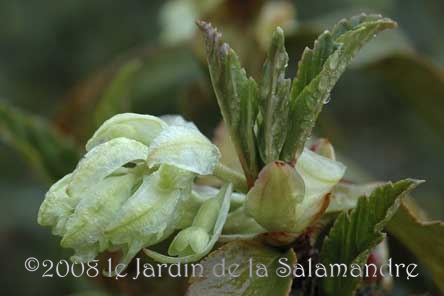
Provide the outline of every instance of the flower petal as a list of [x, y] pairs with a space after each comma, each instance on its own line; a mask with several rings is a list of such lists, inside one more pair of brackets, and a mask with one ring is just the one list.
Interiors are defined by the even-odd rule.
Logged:
[[373, 191], [375, 189], [384, 183], [376, 182], [365, 184], [359, 184], [343, 183], [341, 182], [335, 186], [332, 192], [332, 198], [329, 206], [326, 212], [329, 213], [333, 213], [351, 209], [356, 207], [358, 201], [360, 197], [365, 196], [369, 196]]
[[345, 172], [346, 168], [342, 163], [335, 161], [319, 155], [307, 149], [304, 149], [296, 164], [296, 169], [303, 178], [305, 186], [305, 196], [303, 201], [299, 206], [298, 214], [301, 221], [307, 221], [307, 226], [312, 223], [321, 216], [328, 206], [330, 198], [326, 195], [332, 191], [334, 186], [341, 180]]
[[74, 199], [67, 194], [66, 189], [71, 180], [72, 174], [68, 174], [53, 185], [46, 194], [43, 202], [39, 209], [38, 218], [38, 223], [43, 226], [49, 226], [53, 227], [53, 234], [58, 235], [63, 235], [66, 221], [73, 212], [79, 201], [79, 199]]
[[144, 247], [158, 243], [167, 237], [175, 230], [177, 221], [181, 218], [178, 209], [183, 199], [186, 199], [191, 193], [191, 185], [194, 174], [167, 165], [163, 165], [155, 172], [149, 175], [144, 176], [143, 182], [135, 193], [126, 201], [118, 212], [113, 216], [112, 220], [105, 231], [107, 238], [115, 245], [126, 245], [128, 249], [124, 261], [130, 260], [134, 255]]
[[88, 142], [86, 145], [86, 150], [89, 151], [93, 148], [99, 145], [109, 141], [115, 138], [124, 137], [138, 141], [148, 146], [157, 135], [168, 126], [166, 123], [160, 119], [154, 116], [137, 114], [135, 113], [122, 113], [114, 116], [103, 123]]
[[[121, 206], [129, 197], [137, 176], [130, 174], [119, 176], [114, 176], [106, 178], [100, 182], [90, 190], [86, 192], [73, 213], [66, 223], [66, 231], [61, 242], [62, 247], [71, 248], [76, 249], [75, 259], [85, 261], [92, 260], [98, 253], [107, 249], [111, 246], [108, 241], [104, 236], [104, 231], [110, 221]], [[84, 252], [85, 248], [89, 250], [86, 254]], [[91, 250], [95, 250], [92, 256]]]
[[220, 158], [220, 153], [217, 147], [210, 142], [207, 138], [196, 129], [185, 126], [169, 126], [153, 141], [149, 148], [148, 152], [147, 163], [151, 167], [161, 164], [167, 164], [175, 166], [179, 168], [203, 175], [211, 174]]
[[186, 120], [180, 115], [166, 114], [168, 115], [163, 115], [159, 117], [162, 120], [169, 126], [182, 126], [198, 129], [194, 123]]
[[66, 190], [71, 196], [82, 195], [84, 191], [92, 187], [99, 182], [122, 166], [130, 162], [145, 159], [148, 151], [146, 146], [137, 141], [124, 138], [116, 138], [97, 146], [88, 152], [85, 156], [79, 163], [73, 174], [71, 182]]

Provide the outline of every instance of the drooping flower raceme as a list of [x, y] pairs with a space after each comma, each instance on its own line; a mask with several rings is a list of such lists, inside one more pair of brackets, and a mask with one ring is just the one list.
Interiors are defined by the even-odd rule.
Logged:
[[[63, 178], [50, 188], [40, 209], [38, 216], [39, 224], [52, 227], [54, 234], [62, 237], [61, 246], [74, 249], [75, 253], [71, 260], [85, 261], [92, 260], [98, 253], [108, 250], [122, 249], [124, 256], [120, 262], [127, 264], [142, 248], [156, 244], [170, 236], [175, 230], [190, 227], [193, 222], [193, 216], [203, 201], [193, 199], [192, 186], [195, 176], [211, 174], [220, 157], [219, 149], [202, 135], [194, 125], [178, 117], [166, 117], [165, 120], [152, 116], [126, 113], [115, 116], [104, 123], [96, 132], [86, 145], [87, 152], [74, 171]], [[201, 245], [209, 242], [204, 239]], [[197, 250], [202, 250], [202, 245]]]

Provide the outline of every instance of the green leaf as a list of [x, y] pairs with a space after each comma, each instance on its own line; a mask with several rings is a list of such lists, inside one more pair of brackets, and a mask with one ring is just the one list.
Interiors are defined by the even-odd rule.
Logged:
[[235, 146], [243, 169], [247, 178], [247, 182], [252, 185], [258, 173], [257, 149], [254, 131], [254, 126], [258, 111], [257, 101], [258, 93], [258, 86], [252, 77], [248, 78], [245, 71], [241, 66], [237, 55], [227, 44], [222, 42], [220, 33], [208, 23], [202, 22], [198, 22], [198, 26], [205, 33], [206, 49], [211, 79], [221, 112], [228, 129], [231, 138]]
[[[389, 183], [374, 190], [370, 197], [361, 196], [355, 209], [350, 212], [343, 212], [339, 215], [331, 229], [323, 244], [321, 254], [321, 261], [326, 267], [332, 264], [339, 264], [343, 263], [349, 266], [356, 264], [362, 267], [366, 261], [372, 249], [384, 239], [385, 235], [382, 231], [384, 227], [395, 213], [399, 206], [402, 197], [408, 192], [418, 185], [420, 181], [407, 179], [393, 184]], [[323, 278], [322, 285], [324, 291], [326, 295], [351, 295], [363, 278], [348, 277], [329, 277]]]
[[209, 253], [214, 246], [218, 240], [222, 232], [229, 211], [230, 205], [230, 200], [232, 192], [232, 188], [231, 184], [223, 186], [219, 192], [217, 198], [222, 200], [221, 201], [219, 212], [213, 228], [211, 232], [211, 237], [206, 246], [201, 252], [184, 256], [178, 257], [174, 257], [166, 256], [154, 251], [148, 249], [144, 249], [145, 254], [151, 258], [159, 262], [168, 263], [177, 263], [180, 259], [180, 262], [194, 262], [202, 259], [205, 255]]
[[[190, 286], [186, 295], [192, 296], [209, 295], [266, 295], [283, 296], [289, 295], [293, 278], [289, 276], [278, 275], [278, 268], [281, 267], [279, 260], [284, 260], [285, 264], [292, 265], [296, 263], [296, 256], [292, 249], [282, 252], [264, 245], [255, 241], [235, 241], [225, 245], [211, 254], [200, 263], [203, 265], [203, 277], [190, 277]], [[266, 269], [268, 273], [266, 277], [259, 277], [256, 273], [256, 264], [262, 264]], [[253, 267], [250, 274], [249, 261], [251, 258]], [[240, 275], [237, 277], [232, 277], [229, 275], [230, 269], [233, 274]], [[225, 273], [225, 276], [216, 277], [215, 272], [220, 274]], [[234, 271], [234, 264], [237, 264], [238, 268]], [[225, 262], [225, 266], [221, 267], [221, 262]]]
[[332, 89], [353, 57], [365, 43], [372, 39], [375, 34], [385, 29], [395, 27], [396, 23], [390, 20], [377, 15], [367, 15], [363, 14], [346, 20], [342, 20], [333, 28], [332, 32], [326, 31], [316, 40], [313, 49], [306, 49], [299, 64], [298, 74], [292, 85], [290, 104], [290, 126], [281, 155], [281, 159], [292, 163], [298, 158], [302, 151], [305, 143], [310, 134], [323, 105], [328, 101]]
[[130, 105], [131, 101], [129, 97], [134, 84], [135, 75], [142, 65], [140, 61], [136, 60], [132, 60], [123, 65], [115, 75], [109, 85], [107, 86], [98, 102], [94, 115], [96, 126], [98, 126], [108, 119], [116, 114], [124, 112], [130, 109]]
[[27, 113], [2, 102], [0, 105], [0, 139], [16, 149], [29, 163], [33, 169], [50, 181], [57, 180], [73, 169], [80, 156], [78, 149], [70, 139], [62, 134], [52, 126], [49, 122], [42, 118]]
[[444, 293], [444, 243], [444, 221], [422, 221], [416, 217], [415, 213], [409, 203], [403, 203], [399, 210], [394, 216], [387, 226], [387, 230], [406, 246], [428, 269], [431, 273], [434, 280], [441, 293]]
[[258, 132], [259, 150], [263, 163], [267, 164], [274, 160], [279, 160], [279, 155], [285, 140], [286, 131], [288, 124], [288, 109], [291, 81], [290, 79], [285, 79], [285, 72], [288, 62], [288, 55], [284, 46], [284, 32], [279, 26], [274, 33], [268, 55], [263, 68], [263, 77], [260, 86], [260, 98], [258, 124]]

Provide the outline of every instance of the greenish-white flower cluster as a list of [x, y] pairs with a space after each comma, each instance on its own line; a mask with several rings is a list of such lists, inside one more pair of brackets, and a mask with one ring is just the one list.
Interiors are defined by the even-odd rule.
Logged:
[[[211, 174], [220, 159], [219, 150], [192, 124], [177, 116], [159, 118], [152, 116], [126, 113], [115, 116], [104, 123], [96, 132], [86, 145], [87, 153], [72, 172], [53, 185], [49, 190], [39, 212], [38, 219], [39, 224], [52, 227], [54, 234], [62, 237], [61, 246], [76, 250], [72, 260], [86, 261], [91, 260], [100, 252], [119, 249], [125, 253], [121, 263], [128, 263], [142, 248], [156, 244], [167, 238], [179, 229], [186, 229], [179, 233], [170, 249], [173, 255], [199, 253], [208, 248], [223, 197], [208, 195], [197, 199], [193, 193], [193, 183], [196, 176]], [[188, 251], [184, 237], [187, 233], [192, 233], [193, 237], [199, 237], [198, 242], [193, 241], [191, 245], [192, 249]], [[213, 214], [209, 219], [201, 216], [209, 210]], [[200, 220], [192, 222], [196, 213]]]

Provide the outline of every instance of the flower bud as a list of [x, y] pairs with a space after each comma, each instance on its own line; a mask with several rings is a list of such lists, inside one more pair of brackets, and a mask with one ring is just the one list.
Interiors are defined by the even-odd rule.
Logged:
[[193, 221], [192, 226], [181, 231], [175, 238], [171, 244], [168, 253], [172, 256], [186, 256], [202, 252], [208, 244], [210, 237], [209, 233], [213, 230], [217, 220], [220, 208], [220, 201], [216, 198], [211, 198], [204, 202], [199, 209]]
[[294, 168], [284, 162], [278, 161], [270, 163], [262, 169], [254, 186], [247, 194], [246, 207], [246, 213], [255, 219], [258, 223], [269, 231], [287, 231], [291, 232], [296, 228], [297, 212], [297, 205], [303, 200], [305, 192], [305, 186], [302, 178]]
[[188, 262], [192, 262], [197, 261], [209, 253], [221, 235], [223, 227], [226, 221], [230, 206], [230, 200], [232, 189], [232, 185], [226, 185], [219, 191], [217, 196], [205, 201], [199, 209], [193, 222], [192, 226], [185, 229], [179, 232], [171, 244], [168, 253], [173, 256], [177, 255], [178, 257], [169, 257], [148, 249], [144, 249], [145, 253], [154, 260], [165, 263], [176, 263], [178, 259]]
[[262, 169], [257, 180], [247, 195], [245, 212], [268, 231], [273, 232], [285, 231], [298, 234], [302, 232], [323, 214], [329, 203], [329, 193], [342, 177], [346, 168], [340, 163], [324, 157], [305, 149], [299, 158], [295, 168], [283, 162], [277, 161], [270, 163]]
[[168, 251], [169, 255], [174, 256], [186, 256], [190, 255], [204, 251], [209, 241], [210, 236], [206, 230], [200, 227], [192, 226], [185, 229], [178, 233], [171, 244]]
[[208, 232], [212, 230], [216, 222], [219, 213], [220, 207], [220, 202], [217, 198], [213, 198], [204, 202], [197, 213], [193, 221], [193, 226], [199, 227], [203, 229]]

